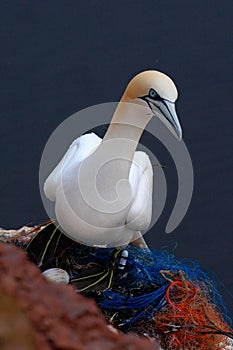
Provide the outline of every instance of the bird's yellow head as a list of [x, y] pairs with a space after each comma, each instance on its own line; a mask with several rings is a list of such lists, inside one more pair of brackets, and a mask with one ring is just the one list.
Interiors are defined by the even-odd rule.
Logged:
[[175, 109], [175, 102], [177, 99], [178, 95], [176, 87], [173, 81], [166, 75], [158, 71], [149, 70], [140, 73], [133, 78], [129, 83], [122, 98], [122, 101], [127, 102], [133, 102], [138, 104], [145, 105], [149, 108], [153, 115], [158, 117], [179, 140], [183, 139], [182, 138], [182, 131]]

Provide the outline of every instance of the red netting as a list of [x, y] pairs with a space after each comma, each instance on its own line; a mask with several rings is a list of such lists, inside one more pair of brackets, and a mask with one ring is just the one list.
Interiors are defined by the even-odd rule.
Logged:
[[204, 292], [205, 288], [201, 288], [196, 287], [188, 281], [185, 280], [181, 281], [175, 281], [171, 283], [167, 290], [166, 295], [167, 304], [154, 316], [154, 325], [156, 332], [161, 339], [161, 344], [164, 349], [171, 349], [175, 350], [186, 349], [190, 350], [195, 349], [204, 350], [223, 349], [227, 344], [226, 337], [222, 336], [230, 331], [230, 330], [222, 319], [215, 306], [208, 301]]

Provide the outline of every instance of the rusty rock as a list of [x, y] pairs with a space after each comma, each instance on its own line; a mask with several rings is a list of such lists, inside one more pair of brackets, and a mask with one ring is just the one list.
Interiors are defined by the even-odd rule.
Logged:
[[145, 350], [159, 349], [156, 343], [146, 339], [142, 339], [134, 335], [126, 335], [119, 332], [113, 332], [107, 325], [94, 301], [86, 298], [75, 291], [72, 286], [58, 284], [54, 284], [44, 278], [37, 267], [28, 260], [25, 252], [15, 247], [0, 242], [0, 338], [1, 350], [25, 349], [42, 350], [52, 349], [69, 350]]

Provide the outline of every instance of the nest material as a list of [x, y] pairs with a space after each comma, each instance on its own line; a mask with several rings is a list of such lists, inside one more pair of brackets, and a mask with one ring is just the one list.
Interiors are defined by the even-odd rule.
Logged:
[[70, 274], [70, 281], [73, 286], [87, 296], [95, 299], [99, 305], [105, 318], [116, 328], [126, 333], [130, 331], [154, 339], [159, 338], [164, 350], [197, 349], [202, 350], [227, 349], [232, 332], [228, 323], [227, 314], [224, 310], [224, 304], [214, 282], [209, 277], [195, 262], [176, 259], [173, 254], [163, 250], [153, 252], [131, 245], [127, 248], [129, 252], [129, 257], [126, 267], [123, 271], [118, 269], [119, 255], [119, 250], [113, 249], [100, 249], [88, 247], [74, 242], [62, 234], [61, 230], [50, 223], [32, 230], [29, 235], [34, 237], [28, 241], [23, 237], [12, 241], [26, 250], [31, 259], [43, 270], [53, 267], [64, 268]]

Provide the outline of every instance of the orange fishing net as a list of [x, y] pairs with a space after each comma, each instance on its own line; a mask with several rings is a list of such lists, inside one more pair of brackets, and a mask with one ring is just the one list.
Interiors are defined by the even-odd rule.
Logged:
[[184, 280], [182, 281], [178, 280], [171, 283], [166, 292], [166, 304], [153, 318], [155, 330], [159, 337], [163, 348], [177, 350], [183, 349], [216, 350], [225, 349], [227, 345], [227, 338], [222, 335], [227, 335], [231, 332], [230, 330], [223, 320], [215, 305], [211, 304], [207, 299], [204, 286], [200, 287], [196, 287], [188, 281]]

